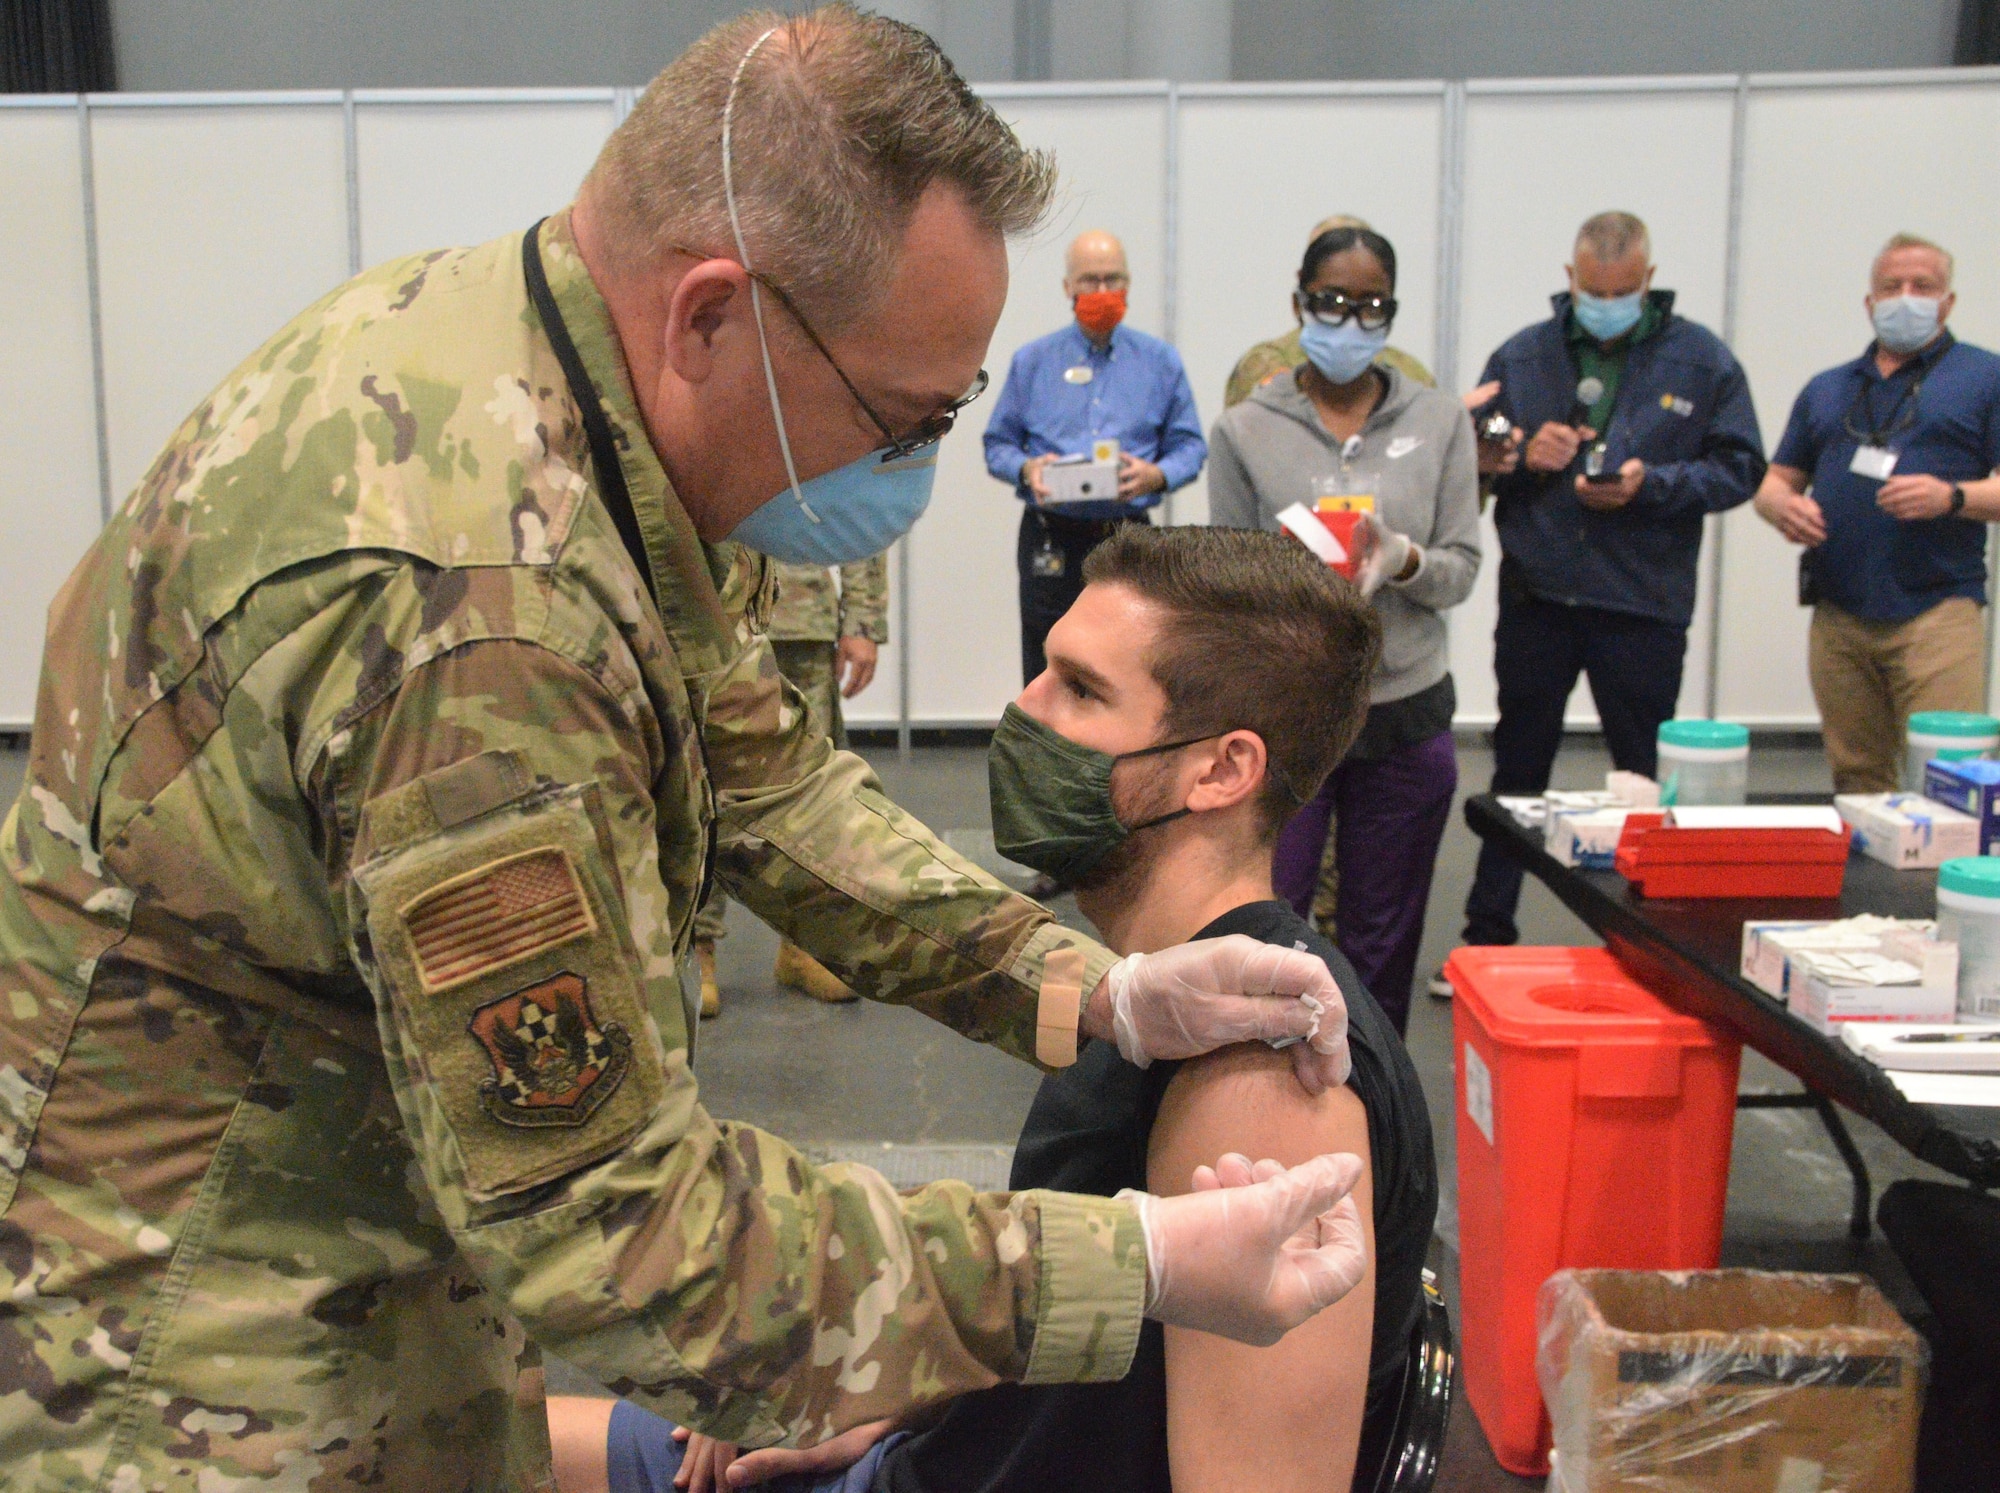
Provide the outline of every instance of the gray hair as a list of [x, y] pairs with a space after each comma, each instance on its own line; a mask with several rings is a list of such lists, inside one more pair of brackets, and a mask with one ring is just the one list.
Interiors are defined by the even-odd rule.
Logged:
[[[939, 181], [956, 187], [980, 223], [1003, 235], [1026, 232], [1042, 220], [1054, 192], [1055, 164], [1048, 152], [1029, 150], [960, 76], [929, 36], [912, 26], [838, 2], [793, 18], [759, 10], [717, 25], [657, 76], [605, 145], [584, 184], [620, 268], [649, 268], [677, 248], [734, 258], [721, 165], [721, 125], [733, 78], [741, 71], [732, 111], [732, 173], [745, 237], [756, 269], [782, 286], [822, 331], [835, 332], [865, 314], [888, 279], [909, 220], [926, 189]], [[745, 62], [760, 35], [777, 32]]]
[[1875, 258], [1874, 264], [1878, 265], [1883, 258], [1893, 252], [1906, 249], [1918, 249], [1932, 252], [1938, 256], [1944, 268], [1944, 278], [1947, 289], [1953, 284], [1955, 265], [1954, 257], [1940, 245], [1919, 235], [1905, 232], [1900, 232], [1893, 235], [1884, 245]]
[[1574, 247], [1579, 250], [1587, 248], [1600, 263], [1609, 264], [1622, 260], [1635, 249], [1649, 260], [1651, 255], [1650, 235], [1644, 222], [1634, 214], [1621, 211], [1605, 211], [1588, 218], [1578, 231]]

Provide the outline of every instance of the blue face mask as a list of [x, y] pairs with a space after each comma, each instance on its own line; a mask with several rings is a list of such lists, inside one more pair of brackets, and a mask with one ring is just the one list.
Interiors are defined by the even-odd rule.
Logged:
[[1362, 329], [1354, 317], [1339, 325], [1329, 325], [1307, 314], [1301, 327], [1300, 340], [1303, 351], [1316, 369], [1335, 385], [1343, 385], [1358, 379], [1387, 344], [1389, 329], [1385, 327], [1373, 332]]
[[783, 562], [829, 566], [850, 564], [883, 552], [912, 528], [930, 501], [936, 469], [936, 445], [900, 459], [882, 450], [805, 482], [775, 496], [746, 517], [728, 537]]
[[1940, 301], [1936, 298], [1902, 295], [1883, 299], [1872, 306], [1871, 319], [1877, 337], [1883, 347], [1898, 355], [1907, 355], [1923, 348], [1936, 336], [1939, 328]]
[[1642, 289], [1625, 296], [1599, 297], [1578, 290], [1573, 299], [1573, 313], [1579, 326], [1589, 335], [1600, 342], [1613, 341], [1629, 332], [1639, 321], [1643, 311], [1645, 293]]
[[[750, 296], [770, 402], [789, 487], [754, 510], [731, 533], [728, 538], [783, 562], [832, 566], [854, 563], [883, 551], [912, 528], [931, 500], [938, 447], [934, 444], [900, 457], [883, 448], [802, 484], [797, 475], [766, 337], [759, 284], [751, 278]], [[726, 205], [739, 257], [746, 271], [752, 268], [733, 192], [731, 129], [736, 85], [751, 58], [773, 32], [768, 31], [755, 42], [739, 63], [723, 112], [721, 150]]]

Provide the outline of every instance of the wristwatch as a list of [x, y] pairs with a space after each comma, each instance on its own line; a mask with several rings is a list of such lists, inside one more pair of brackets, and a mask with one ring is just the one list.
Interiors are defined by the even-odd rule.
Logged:
[[1953, 484], [1950, 491], [1950, 506], [1947, 514], [1954, 515], [1959, 514], [1964, 508], [1966, 504], [1966, 495], [1961, 484]]

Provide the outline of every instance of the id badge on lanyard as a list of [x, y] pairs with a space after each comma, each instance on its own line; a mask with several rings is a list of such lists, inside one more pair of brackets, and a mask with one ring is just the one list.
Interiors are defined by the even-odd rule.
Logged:
[[1894, 472], [1898, 459], [1898, 452], [1886, 446], [1869, 443], [1858, 447], [1850, 463], [1850, 471], [1865, 478], [1877, 481], [1886, 481]]

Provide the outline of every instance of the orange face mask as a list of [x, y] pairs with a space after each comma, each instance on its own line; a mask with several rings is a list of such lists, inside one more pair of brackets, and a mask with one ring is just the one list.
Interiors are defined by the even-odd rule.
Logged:
[[1074, 307], [1077, 323], [1092, 338], [1100, 340], [1106, 337], [1122, 322], [1127, 310], [1126, 292], [1122, 289], [1083, 292], [1074, 298]]

